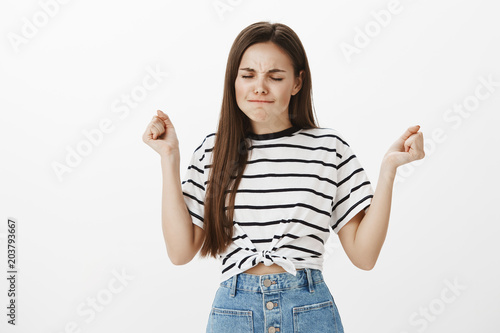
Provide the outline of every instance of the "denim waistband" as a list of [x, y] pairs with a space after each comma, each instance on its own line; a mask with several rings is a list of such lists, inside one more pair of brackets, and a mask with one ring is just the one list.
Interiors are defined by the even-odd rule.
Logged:
[[288, 272], [257, 275], [244, 273], [240, 273], [235, 275], [220, 283], [221, 287], [231, 288], [230, 294], [233, 298], [237, 290], [243, 290], [248, 292], [269, 293], [278, 291], [282, 291], [294, 288], [308, 287], [310, 292], [314, 292], [314, 284], [325, 281], [321, 271], [317, 269], [304, 268], [296, 271], [296, 277]]

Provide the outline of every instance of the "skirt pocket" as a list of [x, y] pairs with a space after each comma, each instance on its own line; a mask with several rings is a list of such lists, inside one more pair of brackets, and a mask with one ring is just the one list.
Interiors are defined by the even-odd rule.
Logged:
[[253, 333], [253, 314], [251, 310], [240, 310], [220, 308], [216, 307], [212, 307], [210, 314], [209, 323], [208, 327], [211, 329], [206, 331], [213, 333], [240, 332], [243, 333]]
[[327, 301], [293, 308], [293, 317], [294, 333], [313, 333], [317, 332], [328, 333], [337, 333], [342, 331], [337, 330], [337, 326], [333, 301]]

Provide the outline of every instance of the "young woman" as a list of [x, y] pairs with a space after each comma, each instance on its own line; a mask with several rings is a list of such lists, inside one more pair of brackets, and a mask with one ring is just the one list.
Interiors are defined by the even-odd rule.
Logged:
[[207, 332], [282, 332], [343, 332], [343, 325], [333, 297], [322, 276], [324, 245], [332, 230], [338, 235], [343, 247], [353, 264], [363, 270], [371, 270], [375, 264], [386, 236], [389, 220], [393, 183], [398, 166], [424, 157], [422, 132], [418, 132], [419, 126], [412, 126], [392, 145], [383, 158], [376, 190], [372, 186], [352, 149], [337, 129], [319, 127], [313, 118], [311, 75], [305, 51], [297, 35], [286, 24], [259, 22], [246, 27], [236, 38], [229, 53], [226, 71], [223, 101], [217, 131], [206, 135], [194, 152], [182, 182], [180, 178], [180, 152], [175, 129], [169, 117], [159, 110], [145, 131], [142, 140], [160, 154], [163, 176], [162, 220], [163, 232], [169, 257], [174, 264], [187, 264], [201, 249], [200, 256], [211, 256], [221, 260], [221, 281], [208, 317]]

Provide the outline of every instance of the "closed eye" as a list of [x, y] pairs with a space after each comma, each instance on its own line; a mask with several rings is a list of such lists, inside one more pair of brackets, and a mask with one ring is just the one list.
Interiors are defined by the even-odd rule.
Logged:
[[[272, 80], [277, 81], [281, 81], [284, 79], [280, 78], [273, 78], [271, 77]], [[249, 79], [247, 78], [251, 78], [254, 76], [247, 76], [243, 75], [242, 78]]]

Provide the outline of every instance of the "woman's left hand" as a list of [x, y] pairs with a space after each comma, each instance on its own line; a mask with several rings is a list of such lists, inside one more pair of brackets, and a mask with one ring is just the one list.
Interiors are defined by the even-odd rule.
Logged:
[[415, 160], [421, 159], [425, 157], [423, 138], [423, 133], [418, 131], [420, 127], [419, 125], [414, 125], [416, 126], [409, 127], [401, 137], [394, 142], [384, 156], [384, 162], [388, 163], [395, 169], [400, 166]]

